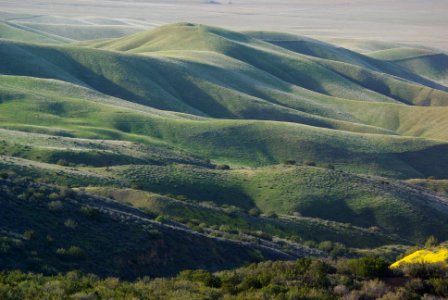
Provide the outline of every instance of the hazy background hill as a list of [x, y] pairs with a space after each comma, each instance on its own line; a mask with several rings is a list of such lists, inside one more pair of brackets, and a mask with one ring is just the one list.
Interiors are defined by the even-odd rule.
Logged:
[[[51, 24], [66, 24], [71, 26], [66, 35], [80, 34], [84, 25], [93, 25], [96, 30], [106, 27], [104, 31], [110, 33], [113, 27], [118, 31], [133, 27], [157, 26], [180, 21], [188, 21], [226, 27], [239, 30], [262, 30], [284, 32], [327, 38], [339, 38], [359, 40], [378, 40], [392, 42], [405, 42], [448, 50], [445, 27], [448, 27], [446, 17], [448, 9], [444, 0], [430, 0], [426, 1], [410, 0], [381, 0], [377, 1], [361, 0], [350, 1], [340, 0], [282, 0], [278, 1], [252, 0], [219, 1], [191, 0], [139, 1], [132, 0], [118, 1], [97, 1], [93, 3], [65, 0], [60, 0], [55, 3], [39, 0], [14, 2], [6, 1], [0, 2], [3, 11], [10, 13], [3, 18], [7, 20], [27, 23], [26, 26], [63, 32], [62, 26], [51, 26]], [[92, 36], [93, 29], [87, 34]]]

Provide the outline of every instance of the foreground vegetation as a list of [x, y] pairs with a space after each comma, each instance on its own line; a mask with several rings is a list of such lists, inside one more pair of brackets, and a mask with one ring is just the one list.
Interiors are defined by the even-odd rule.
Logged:
[[413, 265], [401, 270], [390, 271], [388, 263], [379, 258], [367, 257], [368, 258], [333, 261], [310, 259], [302, 259], [286, 262], [276, 262], [268, 261], [229, 271], [211, 273], [204, 270], [186, 270], [179, 273], [177, 277], [159, 279], [143, 278], [133, 282], [127, 282], [114, 278], [102, 279], [94, 275], [84, 275], [75, 271], [60, 275], [48, 277], [36, 274], [29, 274], [18, 272], [0, 272], [0, 298], [7, 300], [26, 299], [292, 299], [410, 299], [435, 299], [448, 297], [448, 272], [437, 266]]

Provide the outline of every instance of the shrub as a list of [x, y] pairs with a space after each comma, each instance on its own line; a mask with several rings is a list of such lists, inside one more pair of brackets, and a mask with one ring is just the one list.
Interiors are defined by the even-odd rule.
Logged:
[[66, 221], [65, 219], [64, 226], [71, 229], [75, 229], [78, 225], [79, 224], [75, 221], [71, 219], [67, 219]]
[[251, 216], [258, 217], [261, 213], [261, 211], [257, 208], [251, 208], [248, 212], [249, 215]]
[[433, 293], [438, 296], [446, 298], [448, 298], [448, 278], [432, 278], [428, 280], [431, 287]]
[[220, 170], [229, 170], [231, 169], [229, 165], [223, 164], [221, 165], [217, 165], [216, 164], [215, 169]]
[[445, 268], [443, 265], [439, 264], [432, 264], [416, 263], [414, 264], [404, 264], [401, 268], [404, 274], [410, 277], [417, 278], [426, 278], [442, 276], [445, 272]]
[[99, 210], [97, 208], [89, 206], [82, 206], [80, 209], [80, 213], [87, 217], [92, 218], [96, 218], [99, 214]]
[[295, 165], [296, 163], [296, 161], [294, 160], [285, 160], [283, 163], [286, 165]]
[[331, 164], [323, 164], [322, 167], [323, 168], [331, 170], [335, 170], [335, 166]]
[[319, 243], [318, 248], [320, 250], [328, 252], [333, 248], [333, 243], [330, 241], [323, 241]]
[[278, 217], [278, 216], [275, 212], [272, 212], [268, 213], [267, 217], [270, 218], [277, 219]]
[[156, 217], [155, 221], [164, 224], [162, 223], [166, 223], [167, 220], [164, 216], [160, 215]]
[[84, 252], [80, 247], [76, 246], [70, 246], [68, 249], [60, 248], [57, 249], [56, 252], [57, 255], [63, 257], [61, 258], [74, 259], [78, 259], [83, 257], [84, 256]]
[[389, 288], [384, 282], [377, 279], [375, 279], [363, 283], [363, 285], [360, 291], [363, 299], [377, 299], [382, 296], [386, 294], [390, 290]]
[[69, 164], [66, 160], [62, 159], [59, 159], [56, 163], [57, 165], [64, 166], [68, 166]]
[[52, 242], [53, 244], [54, 240], [52, 236], [48, 234], [46, 237], [46, 241], [51, 244]]
[[316, 163], [313, 161], [305, 160], [303, 164], [306, 166], [316, 166]]
[[52, 201], [48, 203], [48, 209], [52, 211], [57, 211], [62, 209], [63, 207], [63, 205], [61, 201]]
[[75, 192], [69, 188], [63, 187], [62, 189], [61, 187], [60, 193], [60, 197], [63, 198], [71, 198], [75, 196]]
[[243, 280], [240, 286], [242, 290], [259, 289], [260, 289], [265, 285], [269, 283], [270, 279], [264, 278], [260, 275], [247, 275]]
[[54, 192], [52, 193], [48, 196], [49, 200], [55, 201], [59, 199], [59, 197], [60, 197], [58, 193], [54, 193]]
[[33, 239], [35, 236], [36, 235], [34, 230], [28, 229], [30, 230], [26, 230], [23, 234], [24, 239], [29, 240]]
[[269, 284], [269, 285], [263, 288], [263, 291], [268, 293], [271, 294], [277, 295], [281, 293], [285, 293], [288, 292], [288, 288], [285, 287], [277, 284]]
[[179, 279], [188, 280], [196, 282], [200, 282], [204, 284], [205, 286], [209, 287], [213, 287], [217, 288], [221, 287], [222, 282], [220, 278], [216, 276], [205, 270], [200, 269], [198, 270], [186, 270], [179, 273], [178, 277]]
[[438, 242], [437, 238], [435, 236], [431, 235], [432, 236], [429, 236], [425, 242], [425, 248], [429, 248], [437, 246]]
[[335, 294], [339, 296], [342, 296], [347, 294], [349, 290], [348, 289], [345, 285], [338, 285], [333, 288], [334, 295]]
[[160, 239], [162, 237], [162, 233], [158, 230], [156, 229], [152, 229], [150, 230], [149, 231], [149, 235], [151, 239]]
[[388, 275], [388, 263], [381, 258], [371, 257], [363, 257], [365, 258], [354, 259], [347, 261], [346, 264], [348, 271], [357, 276], [365, 278], [379, 278], [384, 277]]

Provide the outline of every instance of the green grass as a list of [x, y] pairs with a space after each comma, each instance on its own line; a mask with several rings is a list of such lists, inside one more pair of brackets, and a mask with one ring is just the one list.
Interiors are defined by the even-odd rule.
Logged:
[[87, 25], [73, 24], [51, 24], [27, 22], [20, 22], [20, 25], [29, 29], [50, 34], [74, 41], [80, 41], [104, 38], [114, 38], [134, 33], [140, 30], [135, 27], [122, 24], [107, 24], [101, 25], [91, 24]]
[[289, 167], [283, 166], [263, 168], [251, 170], [238, 170], [222, 172], [179, 165], [163, 167], [120, 167], [112, 168], [112, 173], [128, 180], [140, 189], [166, 194], [171, 194], [198, 201], [210, 201], [218, 205], [234, 205], [246, 210], [255, 206], [265, 213], [275, 212], [290, 215], [297, 212], [304, 216], [352, 224], [366, 228], [379, 227], [382, 232], [399, 236], [417, 242], [422, 242], [429, 234], [440, 234], [440, 239], [445, 239], [448, 235], [447, 219], [448, 207], [438, 204], [439, 200], [433, 195], [422, 195], [419, 190], [382, 178], [371, 178], [315, 167]]
[[442, 178], [446, 177], [446, 159], [438, 154], [448, 147], [444, 141], [420, 139], [392, 135], [360, 134], [284, 122], [206, 119], [148, 108], [118, 99], [107, 97], [83, 88], [51, 81], [14, 77], [4, 77], [1, 107], [3, 113], [0, 117], [1, 127], [43, 133], [50, 133], [60, 129], [73, 137], [135, 141], [147, 144], [178, 148], [205, 158], [228, 161], [240, 164], [259, 165], [273, 164], [289, 159], [301, 161], [310, 160], [337, 164], [342, 169], [357, 172], [404, 178], [436, 176]]
[[430, 190], [443, 196], [448, 196], [448, 180], [438, 180], [433, 178], [430, 178], [426, 179], [414, 179], [406, 181], [408, 182], [415, 185], [420, 186], [426, 189]]
[[62, 38], [48, 34], [30, 31], [20, 26], [9, 23], [0, 22], [0, 39], [6, 39], [25, 42], [34, 43], [60, 44], [68, 42]]
[[223, 207], [217, 206], [221, 203], [209, 201], [192, 201], [181, 195], [173, 196], [183, 200], [175, 199], [167, 196], [133, 189], [102, 187], [90, 187], [85, 189], [87, 192], [109, 197], [126, 204], [139, 208], [157, 215], [162, 215], [183, 223], [205, 224], [209, 227], [214, 227], [224, 226], [230, 230], [241, 232], [251, 235], [256, 235], [260, 232], [269, 235], [289, 239], [294, 238], [303, 241], [312, 241], [318, 243], [325, 241], [338, 242], [350, 247], [373, 247], [393, 243], [405, 243], [405, 241], [377, 232], [370, 231], [362, 228], [316, 218], [298, 217], [290, 217], [272, 218], [260, 216], [256, 217], [248, 215], [247, 212], [228, 212], [233, 210], [228, 205], [236, 205], [229, 200]]
[[216, 239], [184, 231], [155, 222], [140, 212], [119, 204], [91, 196], [36, 183], [19, 177], [12, 177], [11, 180], [1, 180], [0, 222], [1, 230], [2, 259], [0, 263], [2, 270], [15, 269], [53, 274], [77, 269], [87, 273], [93, 273], [103, 276], [117, 276], [130, 279], [145, 276], [162, 276], [173, 275], [183, 269], [200, 266], [212, 270], [235, 267], [248, 262], [258, 261], [262, 258], [287, 258], [287, 255], [251, 245]]
[[[48, 45], [11, 41], [27, 39], [26, 33], [1, 29], [9, 38], [0, 40], [0, 166], [2, 170], [31, 178], [35, 182], [3, 180], [8, 201], [0, 201], [0, 233], [9, 232], [8, 240], [29, 229], [35, 230], [40, 237], [8, 256], [7, 269], [20, 262], [20, 268], [45, 272], [67, 271], [76, 266], [84, 271], [132, 278], [148, 274], [171, 274], [183, 268], [207, 266], [217, 270], [268, 257], [285, 258], [301, 243], [343, 244], [364, 249], [350, 253], [366, 253], [365, 248], [420, 243], [429, 235], [448, 239], [448, 209], [443, 195], [448, 174], [447, 87], [428, 74], [420, 63], [406, 65], [385, 59], [387, 55], [409, 55], [404, 60], [417, 58], [407, 51], [389, 51], [390, 45], [366, 45], [382, 52], [368, 56], [319, 41], [284, 34], [261, 32], [242, 33], [197, 24], [177, 23], [119, 38], [89, 41], [67, 45]], [[71, 232], [64, 223], [68, 218], [77, 221], [80, 232], [72, 237], [73, 246], [82, 247], [89, 259], [72, 262], [63, 261], [54, 252], [61, 248], [59, 256], [70, 256], [70, 246], [66, 238]], [[118, 215], [104, 214], [104, 222], [88, 221], [76, 212], [87, 203], [118, 210]], [[48, 210], [51, 190], [76, 187], [75, 195], [61, 204], [68, 209], [58, 213]], [[32, 26], [41, 30], [81, 39], [83, 24], [57, 28], [47, 24]], [[162, 232], [161, 239], [138, 241], [155, 226]], [[43, 238], [48, 234], [58, 237], [58, 245], [45, 247]], [[150, 229], [142, 225], [138, 216], [149, 219]], [[91, 194], [116, 198], [117, 202], [107, 201]], [[121, 245], [117, 251], [113, 247], [117, 234]], [[101, 257], [100, 244], [110, 256]], [[259, 248], [260, 243], [276, 249]], [[156, 214], [161, 224], [152, 222]]]

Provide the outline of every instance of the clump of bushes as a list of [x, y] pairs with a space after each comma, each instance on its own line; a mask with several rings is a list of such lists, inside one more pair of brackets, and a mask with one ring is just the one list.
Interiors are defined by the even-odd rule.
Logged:
[[165, 218], [163, 215], [160, 215], [156, 217], [155, 220], [157, 222], [162, 223], [162, 224], [167, 222], [166, 216]]
[[67, 219], [66, 221], [65, 219], [64, 226], [71, 229], [75, 229], [78, 225], [79, 224], [75, 221], [71, 219]]
[[[430, 278], [419, 277], [410, 279], [401, 273], [391, 274], [383, 270], [384, 261], [373, 257], [338, 261], [304, 258], [293, 261], [267, 261], [232, 270], [213, 273], [206, 270], [186, 270], [181, 272], [174, 278], [153, 279], [145, 278], [132, 282], [124, 282], [116, 278], [102, 279], [93, 275], [84, 275], [78, 272], [70, 272], [64, 275], [46, 276], [17, 272], [0, 272], [0, 299], [60, 299], [62, 294], [64, 299], [90, 298], [95, 299], [367, 299], [446, 299], [448, 295], [448, 279], [446, 270], [442, 273], [433, 273]], [[86, 257], [80, 247], [72, 246], [67, 249], [61, 248], [57, 250], [57, 255], [64, 259], [73, 260]], [[394, 275], [394, 284], [389, 284], [389, 275]]]
[[220, 170], [229, 170], [231, 169], [229, 165], [225, 164], [219, 164], [221, 165], [217, 165], [216, 164], [215, 169]]
[[205, 286], [210, 287], [218, 288], [221, 287], [221, 279], [218, 277], [207, 271], [203, 270], [199, 269], [201, 270], [186, 270], [179, 273], [178, 278], [178, 279], [196, 282], [200, 282], [204, 284]]
[[76, 246], [71, 246], [67, 249], [63, 248], [59, 248], [56, 250], [56, 254], [62, 258], [65, 259], [79, 259], [84, 257], [84, 252], [80, 247]]
[[251, 208], [248, 212], [249, 215], [251, 216], [258, 217], [261, 213], [261, 211], [257, 208]]
[[99, 210], [97, 208], [89, 206], [82, 206], [80, 209], [80, 213], [85, 216], [89, 218], [97, 218], [99, 214]]
[[355, 276], [360, 277], [366, 279], [370, 279], [374, 278], [385, 277], [390, 274], [389, 265], [386, 261], [380, 258], [372, 257], [365, 257], [357, 259], [353, 259], [342, 262], [339, 269], [343, 272], [355, 275]]

